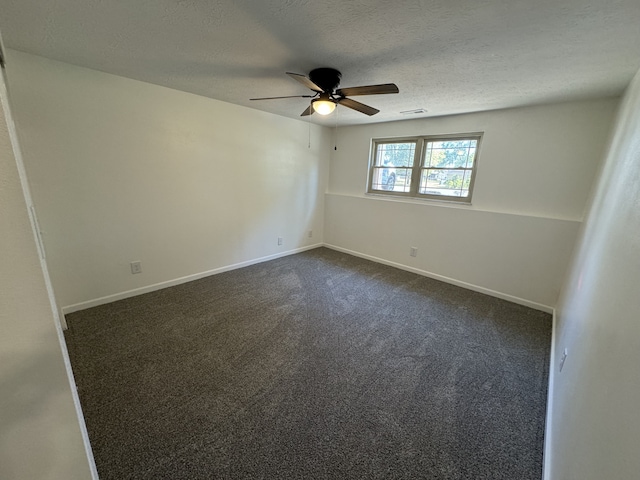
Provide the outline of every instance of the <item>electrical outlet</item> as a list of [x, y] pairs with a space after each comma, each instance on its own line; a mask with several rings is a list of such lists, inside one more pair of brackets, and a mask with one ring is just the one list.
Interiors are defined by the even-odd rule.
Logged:
[[568, 355], [568, 350], [565, 348], [563, 352], [563, 354], [560, 361], [559, 371], [561, 372], [562, 370]]
[[283, 239], [282, 237], [278, 237], [277, 240], [277, 245], [281, 246], [282, 244], [283, 246]]
[[417, 247], [411, 247], [410, 250], [410, 256], [415, 257], [417, 256], [417, 251], [418, 251]]
[[313, 232], [314, 231], [310, 230], [308, 232], [308, 238], [312, 238], [313, 236]]
[[133, 274], [137, 274], [142, 272], [141, 262], [139, 261], [135, 261], [130, 263], [131, 273]]

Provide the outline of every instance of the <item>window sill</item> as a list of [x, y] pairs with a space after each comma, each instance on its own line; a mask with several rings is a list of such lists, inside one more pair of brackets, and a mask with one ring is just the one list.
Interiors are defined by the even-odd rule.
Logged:
[[464, 202], [453, 200], [444, 199], [425, 198], [415, 197], [397, 196], [368, 192], [364, 192], [363, 198], [369, 197], [382, 200], [405, 203], [419, 204], [424, 205], [424, 204], [448, 207], [458, 207], [467, 208], [472, 207], [472, 202]]

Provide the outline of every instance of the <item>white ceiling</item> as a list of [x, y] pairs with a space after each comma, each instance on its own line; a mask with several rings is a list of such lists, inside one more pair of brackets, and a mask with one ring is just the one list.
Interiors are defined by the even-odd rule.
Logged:
[[[353, 98], [382, 110], [372, 118], [339, 106], [338, 120], [341, 125], [415, 118], [398, 112], [423, 108], [432, 116], [620, 94], [640, 67], [640, 0], [280, 0], [0, 0], [0, 27], [6, 47], [78, 65], [295, 118], [309, 105], [305, 98], [250, 102], [251, 97], [307, 94], [311, 92], [285, 75], [285, 70], [305, 74], [315, 67], [332, 67], [342, 71], [342, 87], [395, 82], [401, 93]], [[322, 117], [306, 117], [319, 124], [334, 125], [336, 116]]]

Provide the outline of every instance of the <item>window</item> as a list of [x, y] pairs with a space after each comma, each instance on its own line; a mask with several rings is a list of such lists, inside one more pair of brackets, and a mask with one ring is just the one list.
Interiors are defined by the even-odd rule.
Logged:
[[478, 153], [482, 134], [475, 133], [450, 136], [429, 136], [395, 139], [374, 140], [369, 172], [368, 192], [395, 196], [445, 200], [470, 203], [478, 159]]

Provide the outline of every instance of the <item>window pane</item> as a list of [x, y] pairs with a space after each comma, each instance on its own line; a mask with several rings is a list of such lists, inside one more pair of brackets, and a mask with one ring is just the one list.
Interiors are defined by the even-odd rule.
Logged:
[[382, 168], [376, 167], [373, 172], [372, 185], [372, 190], [392, 190], [395, 181], [395, 177], [391, 177], [391, 172], [395, 169], [391, 168]]
[[471, 175], [471, 170], [462, 170], [422, 169], [419, 190], [419, 194], [465, 197], [469, 196], [469, 190]]
[[376, 166], [412, 167], [414, 162], [415, 149], [416, 145], [415, 142], [406, 142], [402, 143], [382, 143], [377, 145], [376, 160]]
[[411, 179], [412, 170], [408, 168], [396, 168], [394, 173], [393, 171], [388, 179], [387, 189], [392, 191], [405, 193], [410, 191]]
[[375, 167], [373, 173], [372, 190], [403, 192], [409, 192], [411, 183], [411, 169], [407, 168], [399, 168]]
[[427, 167], [452, 168], [472, 168], [477, 144], [477, 140], [468, 140], [458, 140], [429, 142], [427, 146], [424, 164]]

